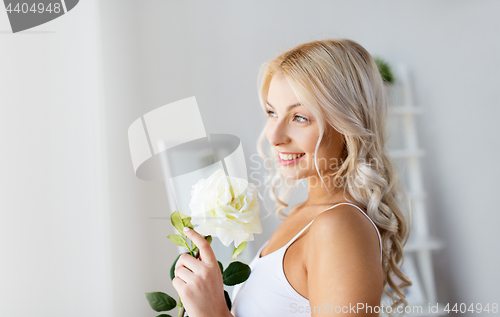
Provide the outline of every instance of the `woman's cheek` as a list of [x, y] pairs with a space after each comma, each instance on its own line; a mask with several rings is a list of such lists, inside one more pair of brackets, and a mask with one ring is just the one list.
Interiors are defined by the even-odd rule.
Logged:
[[319, 137], [317, 134], [313, 133], [298, 133], [297, 139], [300, 147], [303, 151], [307, 153], [314, 154], [316, 145]]

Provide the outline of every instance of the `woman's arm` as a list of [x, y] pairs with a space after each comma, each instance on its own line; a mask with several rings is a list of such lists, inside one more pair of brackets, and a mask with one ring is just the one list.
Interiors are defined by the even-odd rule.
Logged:
[[[322, 212], [311, 225], [307, 243], [308, 247], [306, 262], [306, 266], [308, 274], [308, 293], [311, 310], [311, 316], [321, 316], [325, 313], [343, 313], [343, 315], [368, 316], [379, 316], [372, 310], [379, 306], [383, 290], [383, 274], [380, 257], [380, 249], [377, 233], [374, 227], [359, 210], [352, 206], [344, 205], [336, 208]], [[369, 305], [372, 309], [371, 313]]]

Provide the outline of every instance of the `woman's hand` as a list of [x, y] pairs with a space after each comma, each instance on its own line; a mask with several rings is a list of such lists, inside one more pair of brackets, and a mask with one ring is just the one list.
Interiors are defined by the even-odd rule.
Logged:
[[199, 248], [199, 258], [197, 259], [189, 254], [182, 254], [179, 258], [175, 266], [175, 277], [171, 282], [178, 293], [189, 317], [197, 317], [232, 316], [228, 308], [225, 300], [223, 282], [221, 271], [214, 253], [208, 241], [194, 230], [184, 227], [184, 232], [189, 239]]

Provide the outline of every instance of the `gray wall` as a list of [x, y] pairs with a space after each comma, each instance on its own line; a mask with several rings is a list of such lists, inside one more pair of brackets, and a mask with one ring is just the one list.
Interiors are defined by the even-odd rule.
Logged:
[[104, 151], [100, 95], [100, 47], [98, 37], [99, 20], [95, 0], [84, 1], [68, 14], [37, 28], [14, 34], [10, 31], [10, 27], [5, 10], [0, 10], [0, 316], [24, 316], [31, 314], [42, 316], [111, 316], [109, 293], [111, 282], [109, 271], [109, 233], [106, 208]]

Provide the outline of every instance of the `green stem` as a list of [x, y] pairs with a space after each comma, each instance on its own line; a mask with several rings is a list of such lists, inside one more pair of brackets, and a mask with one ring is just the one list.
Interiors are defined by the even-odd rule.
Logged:
[[184, 308], [182, 303], [181, 300], [180, 295], [179, 298], [179, 307], [180, 305], [178, 312], [178, 317], [183, 317], [184, 315]]
[[190, 247], [189, 246], [188, 242], [187, 244], [187, 240], [185, 237], [184, 242], [186, 247], [192, 256], [194, 257], [194, 255]]

